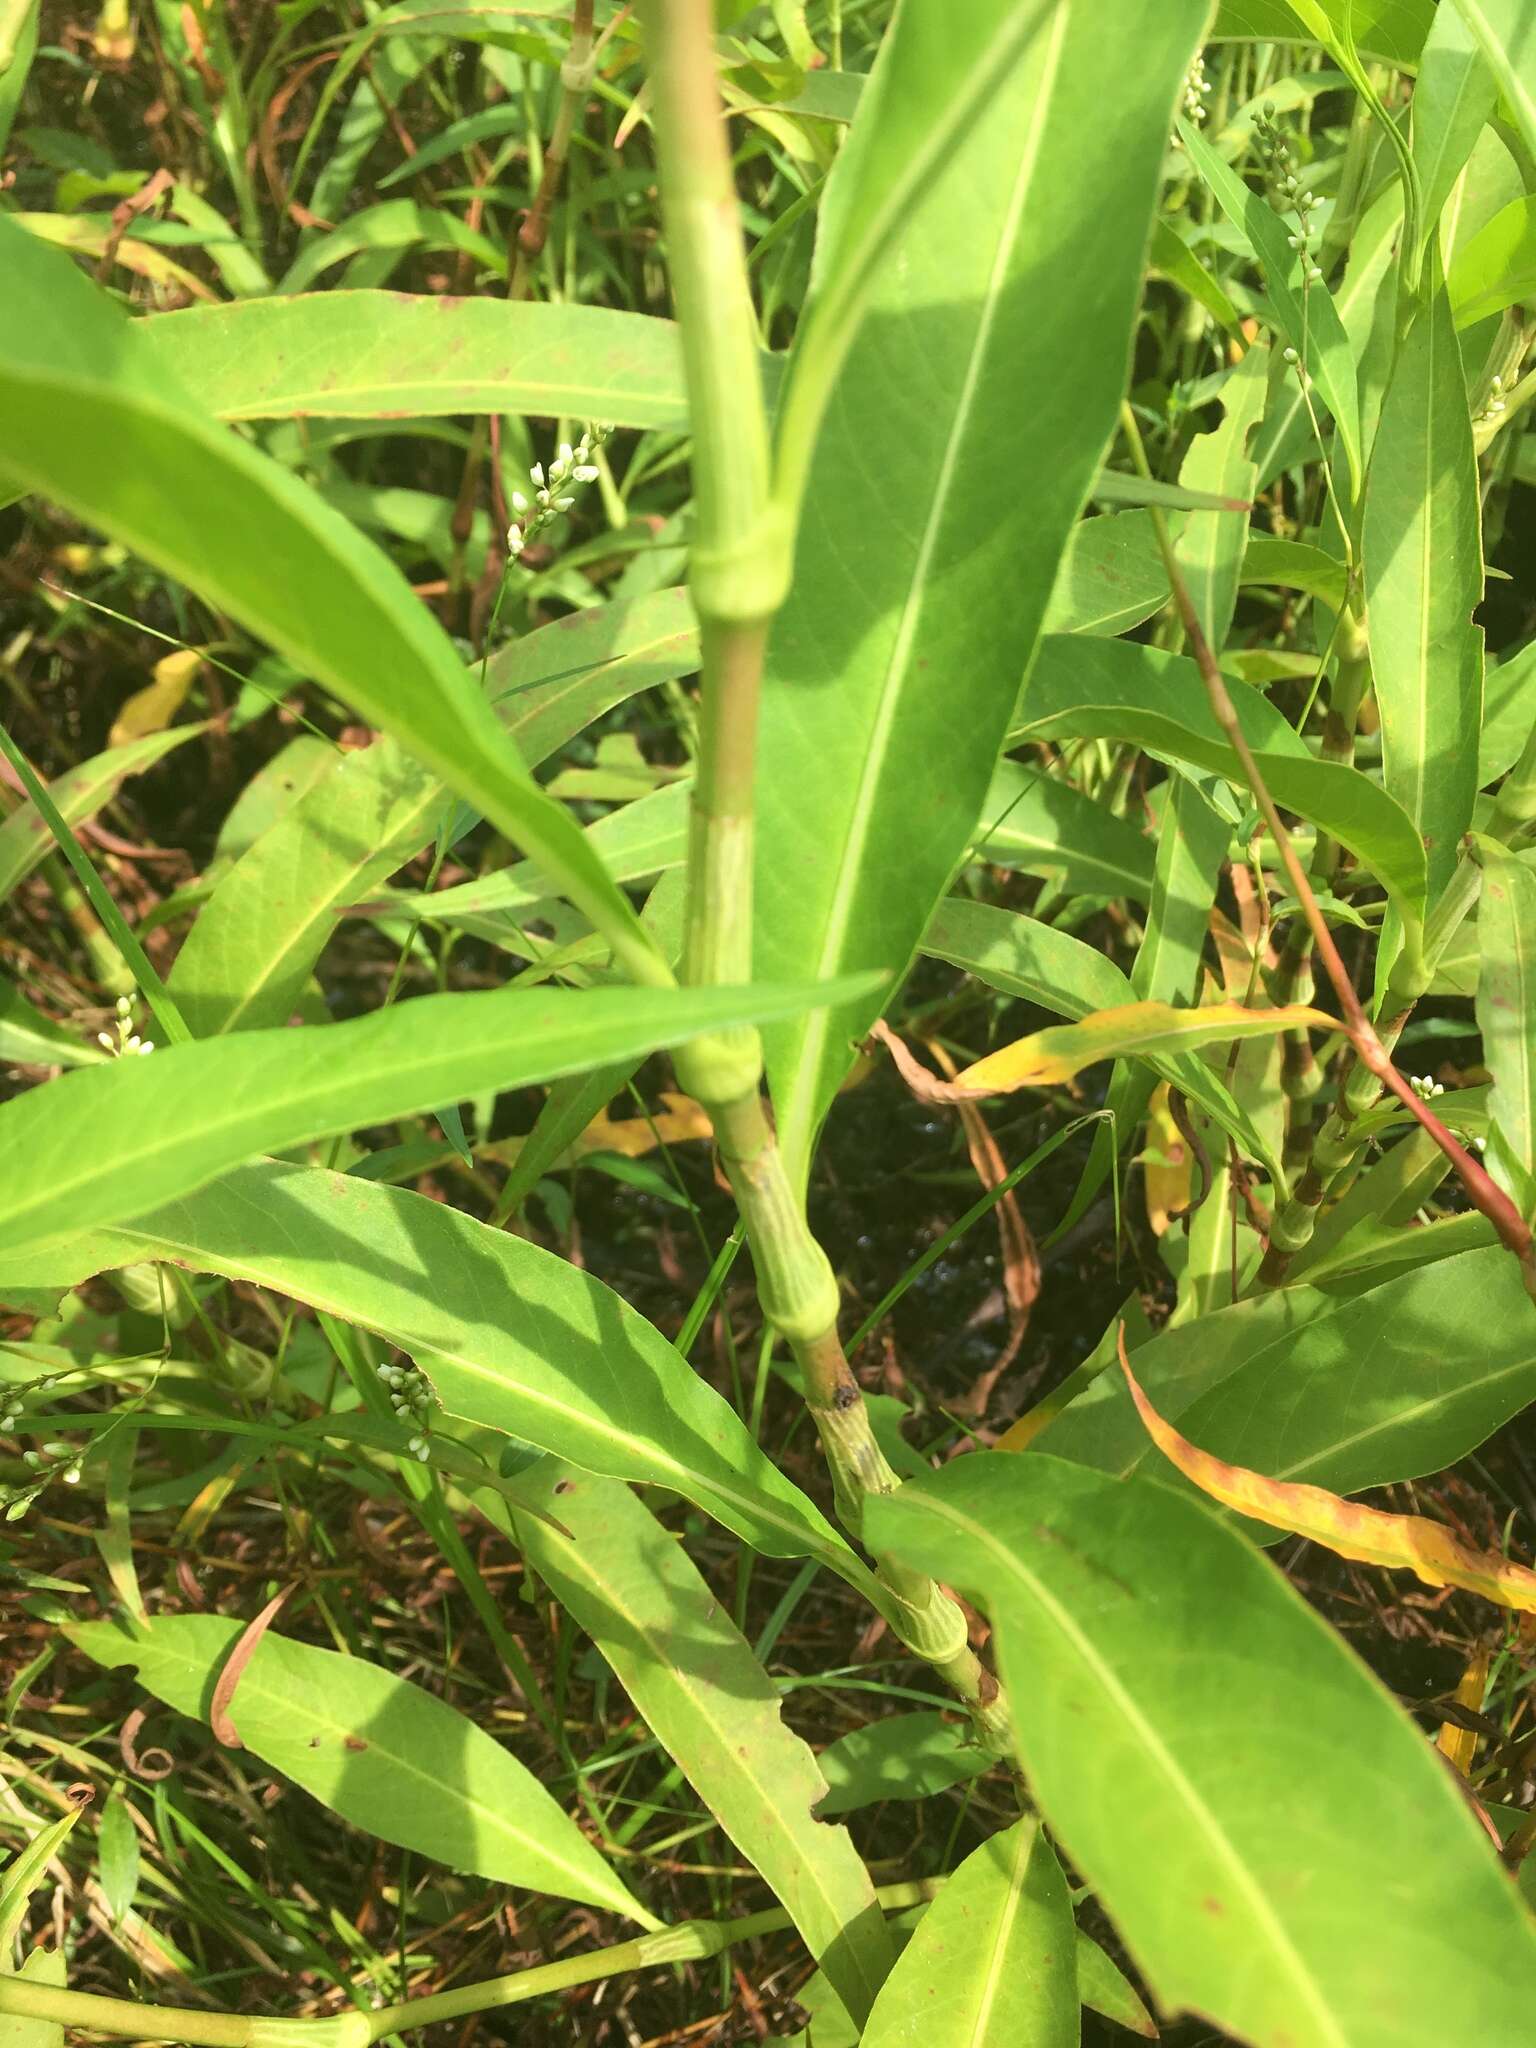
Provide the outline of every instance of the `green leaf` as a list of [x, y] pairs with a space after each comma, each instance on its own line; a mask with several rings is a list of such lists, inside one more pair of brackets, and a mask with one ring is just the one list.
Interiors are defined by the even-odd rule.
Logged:
[[1457, 330], [1469, 328], [1536, 294], [1536, 197], [1524, 196], [1505, 206], [1456, 251], [1446, 282]]
[[603, 308], [456, 296], [418, 296], [374, 290], [336, 290], [257, 299], [148, 316], [135, 327], [151, 360], [182, 385], [206, 411], [227, 420], [301, 417], [376, 418], [510, 412], [607, 421], [627, 427], [682, 427], [688, 420], [680, 348], [674, 323]]
[[1235, 336], [1241, 335], [1241, 315], [1205, 265], [1167, 220], [1159, 218], [1155, 224], [1148, 266], [1178, 286], [1209, 312], [1219, 325]]
[[101, 1047], [74, 1035], [39, 1011], [9, 982], [0, 981], [0, 1061], [27, 1064], [73, 1066], [100, 1064], [109, 1057]]
[[[585, 837], [597, 850], [615, 881], [634, 881], [680, 867], [686, 859], [691, 782], [675, 782], [618, 807], [585, 828]], [[512, 922], [533, 916], [558, 893], [532, 863], [521, 863], [445, 890], [391, 895], [387, 902], [392, 914], [406, 912], [440, 924], [471, 927], [504, 943], [513, 937]]]
[[1065, 1878], [1037, 1820], [1026, 1818], [986, 1841], [963, 1861], [923, 1916], [880, 1993], [863, 2036], [864, 2048], [929, 2048], [936, 2040], [948, 2048], [1076, 2048], [1080, 2038], [1075, 1929]]
[[1300, 253], [1289, 246], [1287, 223], [1230, 167], [1189, 123], [1181, 120], [1178, 131], [1194, 165], [1231, 223], [1242, 233], [1261, 266], [1279, 327], [1288, 345], [1295, 349], [1319, 396], [1332, 414], [1348, 465], [1352, 494], [1359, 496], [1364, 471], [1355, 365], [1338, 310], [1325, 284], [1303, 285]]
[[1050, 876], [1074, 893], [1132, 898], [1145, 903], [1151, 893], [1153, 858], [1150, 842], [1131, 825], [1062, 780], [1005, 758], [994, 771], [980, 816], [974, 856], [992, 865]]
[[37, 46], [40, 11], [39, 0], [9, 0], [0, 29], [0, 149], [7, 142], [26, 85]]
[[1135, 1000], [1131, 982], [1103, 952], [1064, 931], [1018, 913], [952, 896], [939, 904], [923, 936], [922, 951], [979, 976], [993, 986], [1076, 1020], [1096, 1010], [1108, 1009]]
[[[1147, 9], [1130, 0], [1109, 0], [1090, 15], [1058, 3], [1020, 60], [971, 81], [976, 110], [931, 175], [922, 210], [902, 227], [899, 260], [882, 269], [819, 435], [800, 530], [794, 587], [770, 637], [759, 766], [758, 971], [772, 978], [796, 961], [819, 976], [856, 961], [903, 970], [980, 814], [1013, 696], [1049, 601], [1066, 537], [1088, 494], [1114, 424], [1170, 106], [1202, 24], [1193, 0]], [[960, 11], [911, 6], [900, 13], [847, 145], [865, 150], [859, 193], [828, 228], [827, 285], [856, 269], [867, 224], [907, 196], [906, 166], [922, 160], [951, 103], [929, 86], [954, 77], [992, 29], [1018, 41], [1028, 10], [990, 0]], [[817, 1025], [767, 1034], [768, 1062], [782, 1141], [792, 1172], [804, 1174], [818, 1127], [878, 1004], [831, 1009]], [[1117, 49], [1125, 89], [1112, 132], [1100, 117], [1105, 43]], [[1018, 405], [1020, 388], [1051, 393], [1050, 405]]]
[[[74, 826], [91, 819], [116, 793], [125, 779], [144, 772], [150, 765], [207, 730], [200, 724], [159, 731], [107, 750], [64, 772], [46, 787], [65, 822]], [[4, 901], [46, 855], [54, 850], [55, 843], [47, 824], [30, 801], [23, 801], [0, 825], [0, 902]]]
[[16, 1165], [0, 1191], [0, 1225], [10, 1250], [113, 1224], [189, 1193], [248, 1158], [497, 1091], [543, 1081], [680, 1041], [702, 1030], [779, 1015], [802, 996], [769, 992], [606, 989], [583, 991], [507, 990], [423, 997], [320, 1030], [268, 1030], [179, 1045], [68, 1074], [0, 1106], [0, 1146]]
[[[1147, 646], [1075, 636], [1049, 636], [1043, 641], [1007, 739], [1010, 746], [1041, 738], [1104, 737], [1128, 740], [1241, 784], [1244, 773], [1211, 712], [1204, 686], [1192, 661]], [[1419, 931], [1424, 913], [1424, 852], [1413, 823], [1399, 802], [1352, 767], [1312, 759], [1286, 720], [1254, 691], [1238, 686], [1231, 692], [1240, 721], [1275, 800], [1331, 833], [1371, 868], [1398, 906], [1411, 932]]]
[[1528, 1217], [1536, 1207], [1536, 871], [1485, 841], [1480, 843], [1484, 872], [1477, 919], [1481, 956], [1475, 1012], [1483, 1042], [1483, 1059], [1494, 1079], [1487, 1106], [1490, 1118], [1489, 1167]]
[[1017, 91], [1017, 73], [1051, 20], [1055, 0], [979, 0], [961, 15], [941, 19], [926, 9], [903, 8], [884, 36], [871, 74], [822, 199], [809, 294], [797, 331], [784, 410], [779, 425], [780, 491], [792, 511], [801, 505], [810, 450], [855, 336], [887, 269], [921, 209], [933, 206], [956, 156], [971, 147], [992, 95]]
[[[1135, 1349], [1135, 1370], [1155, 1408], [1205, 1450], [1276, 1478], [1314, 1483], [1340, 1494], [1414, 1478], [1453, 1464], [1536, 1397], [1536, 1323], [1509, 1254], [1488, 1247], [1418, 1267], [1343, 1301], [1304, 1286], [1266, 1293], [1160, 1334]], [[1038, 1437], [1043, 1451], [1120, 1476], [1146, 1471], [1170, 1484], [1118, 1372], [1105, 1372], [1086, 1387]]]
[[829, 1789], [815, 1809], [822, 1818], [860, 1809], [887, 1800], [920, 1800], [981, 1775], [995, 1764], [961, 1722], [934, 1709], [892, 1714], [839, 1737], [820, 1752], [817, 1761]]
[[1071, 528], [1043, 624], [1045, 632], [1083, 632], [1114, 636], [1140, 623], [1168, 602], [1169, 591], [1166, 571], [1149, 514], [1143, 510], [1082, 519]]
[[1482, 631], [1471, 618], [1483, 595], [1479, 484], [1461, 360], [1445, 292], [1436, 289], [1400, 343], [1394, 373], [1384, 398], [1363, 522], [1362, 545], [1373, 679], [1381, 718], [1384, 783], [1413, 821], [1424, 841], [1431, 908], [1455, 869], [1460, 838], [1470, 825], [1477, 788], [1477, 753], [1482, 701]]
[[1242, 585], [1273, 585], [1297, 589], [1324, 599], [1334, 611], [1342, 608], [1349, 582], [1344, 565], [1321, 548], [1309, 543], [1285, 540], [1250, 531], [1243, 558], [1240, 579]]
[[880, 1599], [872, 1577], [802, 1493], [762, 1453], [733, 1409], [693, 1372], [655, 1328], [603, 1284], [559, 1257], [426, 1198], [352, 1176], [269, 1161], [233, 1173], [189, 1200], [27, 1260], [0, 1257], [0, 1288], [34, 1270], [72, 1282], [113, 1267], [159, 1257], [262, 1286], [373, 1331], [414, 1358], [449, 1414], [570, 1459], [590, 1471], [674, 1489], [768, 1554], [816, 1557]]
[[778, 1896], [850, 2012], [864, 2019], [889, 1968], [894, 1952], [869, 1878], [845, 1830], [812, 1817], [824, 1789], [813, 1752], [783, 1723], [778, 1690], [685, 1552], [626, 1487], [547, 1460], [514, 1483], [513, 1491], [537, 1512], [515, 1516], [518, 1542], [534, 1567], [611, 1665], [644, 1722], [677, 1763], [725, 1832]]
[[[1340, 28], [1347, 20], [1361, 53], [1410, 68], [1416, 63], [1436, 13], [1435, 0], [1322, 0], [1323, 11]], [[1211, 39], [1295, 42], [1298, 38], [1298, 19], [1285, 0], [1221, 0]]]
[[[64, 2030], [60, 2022], [13, 2016], [6, 2019], [6, 2048], [65, 2048]], [[68, 1985], [63, 1950], [34, 1948], [25, 1956], [18, 1973], [24, 1979], [56, 1989], [64, 1989]], [[0, 110], [3, 110], [3, 93], [4, 79], [0, 77]]]
[[1536, 722], [1536, 638], [1485, 672], [1483, 729], [1480, 735], [1478, 769], [1479, 788], [1487, 788], [1516, 764]]
[[[1251, 346], [1220, 388], [1224, 415], [1214, 431], [1194, 438], [1180, 468], [1181, 485], [1248, 501], [1252, 499], [1259, 471], [1248, 450], [1265, 408], [1269, 373], [1269, 349], [1258, 343]], [[1175, 550], [1208, 643], [1218, 654], [1225, 646], [1235, 607], [1249, 533], [1247, 512], [1210, 512], [1190, 513]]]
[[1528, 148], [1536, 155], [1536, 16], [1526, 0], [1454, 0], [1478, 41], [1508, 103]]
[[[242, 1670], [227, 1710], [245, 1748], [340, 1816], [381, 1839], [484, 1877], [616, 1911], [650, 1928], [659, 1924], [641, 1907], [528, 1768], [465, 1715], [404, 1678], [355, 1657], [297, 1642], [267, 1630]], [[83, 1623], [65, 1630], [77, 1648], [107, 1667], [133, 1666], [143, 1687], [181, 1714], [206, 1721], [217, 1677], [244, 1629], [240, 1620], [209, 1615], [159, 1616], [136, 1634], [113, 1622]]]
[[110, 1915], [115, 1922], [121, 1922], [132, 1905], [138, 1888], [140, 1861], [138, 1834], [128, 1805], [120, 1795], [115, 1793], [108, 1798], [98, 1828], [98, 1857], [100, 1881]]
[[[609, 935], [639, 978], [655, 981], [663, 972], [628, 903], [583, 844], [574, 820], [537, 789], [443, 633], [390, 562], [296, 478], [196, 409], [144, 346], [136, 328], [61, 255], [0, 218], [0, 256], [9, 286], [0, 307], [0, 431], [6, 476], [54, 499], [220, 606], [397, 738], [550, 872], [559, 872], [572, 901]], [[102, 462], [106, 446], [133, 448], [133, 460]]]
[[1536, 1932], [1465, 1800], [1415, 1728], [1343, 1644], [1245, 1538], [1161, 1483], [1116, 1480], [1045, 1455], [974, 1454], [869, 1505], [866, 1526], [874, 1545], [981, 1598], [992, 1618], [1003, 1680], [1013, 1702], [1019, 1756], [1045, 1821], [1106, 1909], [1165, 2009], [1192, 2009], [1247, 2041], [1325, 2048], [1401, 2048], [1406, 2040], [1519, 2040], [1536, 1990]]
[[37, 1831], [7, 1863], [0, 1875], [0, 1955], [9, 1958], [13, 1944], [24, 1922], [28, 1903], [46, 1875], [48, 1864], [65, 1842], [84, 1809], [76, 1806], [59, 1819], [39, 1826]]
[[[346, 905], [365, 897], [445, 825], [453, 810], [443, 783], [388, 737], [362, 751], [336, 757], [330, 773], [290, 806], [219, 881], [177, 958], [169, 983], [196, 1037], [285, 1022]], [[636, 692], [687, 673], [697, 663], [697, 632], [685, 593], [674, 590], [572, 614], [513, 643], [490, 662], [488, 679], [491, 701], [528, 766], [536, 766], [593, 719]]]
[[1441, 212], [1465, 166], [1482, 127], [1492, 112], [1497, 96], [1497, 85], [1462, 14], [1453, 5], [1438, 7], [1422, 53], [1411, 105], [1413, 159], [1420, 187], [1420, 248], [1426, 248], [1439, 229]]

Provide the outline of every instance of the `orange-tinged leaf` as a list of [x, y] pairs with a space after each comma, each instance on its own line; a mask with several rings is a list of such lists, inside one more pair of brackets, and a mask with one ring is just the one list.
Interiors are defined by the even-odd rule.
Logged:
[[1318, 1486], [1273, 1480], [1247, 1468], [1225, 1462], [1193, 1445], [1155, 1410], [1130, 1368], [1121, 1330], [1119, 1347], [1120, 1363], [1139, 1414], [1152, 1439], [1181, 1473], [1208, 1496], [1252, 1519], [1315, 1542], [1341, 1556], [1374, 1565], [1412, 1570], [1426, 1585], [1463, 1587], [1503, 1607], [1536, 1614], [1536, 1573], [1497, 1554], [1477, 1551], [1459, 1541], [1443, 1526], [1424, 1517], [1393, 1514], [1353, 1502]]
[[973, 1094], [1006, 1093], [1025, 1086], [1040, 1087], [1069, 1081], [1084, 1067], [1117, 1056], [1186, 1052], [1216, 1041], [1256, 1037], [1304, 1027], [1336, 1032], [1338, 1020], [1305, 1005], [1258, 1009], [1228, 1002], [1184, 1009], [1157, 1002], [1140, 1002], [1094, 1012], [1074, 1024], [1047, 1028], [993, 1053], [960, 1074], [955, 1085]]

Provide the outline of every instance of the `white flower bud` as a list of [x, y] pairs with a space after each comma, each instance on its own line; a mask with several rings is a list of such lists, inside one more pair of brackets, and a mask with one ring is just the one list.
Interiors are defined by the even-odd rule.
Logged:
[[596, 481], [599, 475], [599, 469], [594, 465], [586, 463], [580, 463], [573, 468], [572, 475], [575, 481], [586, 484]]
[[536, 487], [542, 488], [545, 482], [545, 476], [543, 467], [539, 462], [531, 466], [529, 474]]

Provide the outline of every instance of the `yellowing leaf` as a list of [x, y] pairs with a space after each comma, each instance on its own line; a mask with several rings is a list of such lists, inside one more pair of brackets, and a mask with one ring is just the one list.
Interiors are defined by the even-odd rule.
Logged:
[[110, 744], [117, 746], [166, 728], [182, 705], [203, 661], [202, 654], [197, 649], [177, 649], [154, 664], [152, 682], [130, 695], [123, 704], [111, 729]]
[[1318, 1486], [1273, 1480], [1247, 1468], [1228, 1463], [1196, 1447], [1156, 1412], [1130, 1367], [1121, 1332], [1120, 1363], [1139, 1413], [1152, 1439], [1184, 1476], [1210, 1497], [1254, 1520], [1313, 1541], [1341, 1556], [1379, 1566], [1411, 1569], [1425, 1585], [1462, 1587], [1506, 1608], [1536, 1613], [1536, 1573], [1496, 1553], [1478, 1552], [1426, 1517], [1393, 1514], [1355, 1503]]
[[1156, 1236], [1164, 1234], [1174, 1218], [1189, 1211], [1193, 1171], [1192, 1151], [1173, 1117], [1169, 1101], [1169, 1083], [1160, 1083], [1150, 1099], [1146, 1145], [1143, 1155], [1144, 1195], [1149, 1225]]
[[1007, 1093], [1025, 1086], [1040, 1087], [1070, 1081], [1082, 1068], [1115, 1057], [1188, 1051], [1216, 1041], [1256, 1037], [1298, 1028], [1338, 1030], [1338, 1021], [1304, 1004], [1256, 1010], [1229, 1001], [1191, 1009], [1144, 1001], [1094, 1012], [1074, 1024], [1047, 1028], [997, 1051], [960, 1073], [956, 1085], [972, 1094]]
[[666, 1107], [650, 1116], [612, 1119], [606, 1110], [600, 1112], [571, 1148], [568, 1159], [594, 1151], [613, 1152], [637, 1159], [660, 1146], [713, 1138], [713, 1128], [704, 1109], [688, 1095], [663, 1090], [662, 1099]]
[[[1475, 1757], [1477, 1737], [1474, 1729], [1448, 1720], [1441, 1725], [1436, 1744], [1462, 1778], [1469, 1778]], [[1472, 1656], [1453, 1695], [1458, 1704], [1475, 1712], [1481, 1711], [1484, 1703], [1491, 1660], [1488, 1649], [1479, 1649]]]

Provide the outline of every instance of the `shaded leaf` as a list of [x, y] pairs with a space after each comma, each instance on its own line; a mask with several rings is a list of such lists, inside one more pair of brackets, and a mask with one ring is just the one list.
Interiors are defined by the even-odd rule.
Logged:
[[1487, 1106], [1490, 1119], [1489, 1165], [1528, 1217], [1536, 1207], [1536, 871], [1485, 840], [1480, 848], [1484, 871], [1477, 922], [1480, 945], [1480, 967], [1476, 1003], [1484, 1060], [1494, 1079]]
[[[204, 731], [203, 726], [189, 726], [170, 731], [156, 732], [109, 749], [68, 770], [48, 785], [49, 795], [66, 823], [75, 826], [90, 819], [114, 796], [124, 780], [139, 773]], [[55, 846], [51, 830], [30, 801], [23, 801], [0, 825], [0, 898], [2, 902]]]
[[1525, 196], [1507, 205], [1456, 251], [1446, 282], [1456, 328], [1462, 331], [1536, 294], [1536, 197]]
[[888, 1799], [922, 1799], [982, 1774], [996, 1762], [981, 1749], [966, 1726], [936, 1710], [919, 1710], [886, 1716], [837, 1738], [819, 1753], [818, 1764], [829, 1789], [816, 1808], [823, 1817], [856, 1810]]

